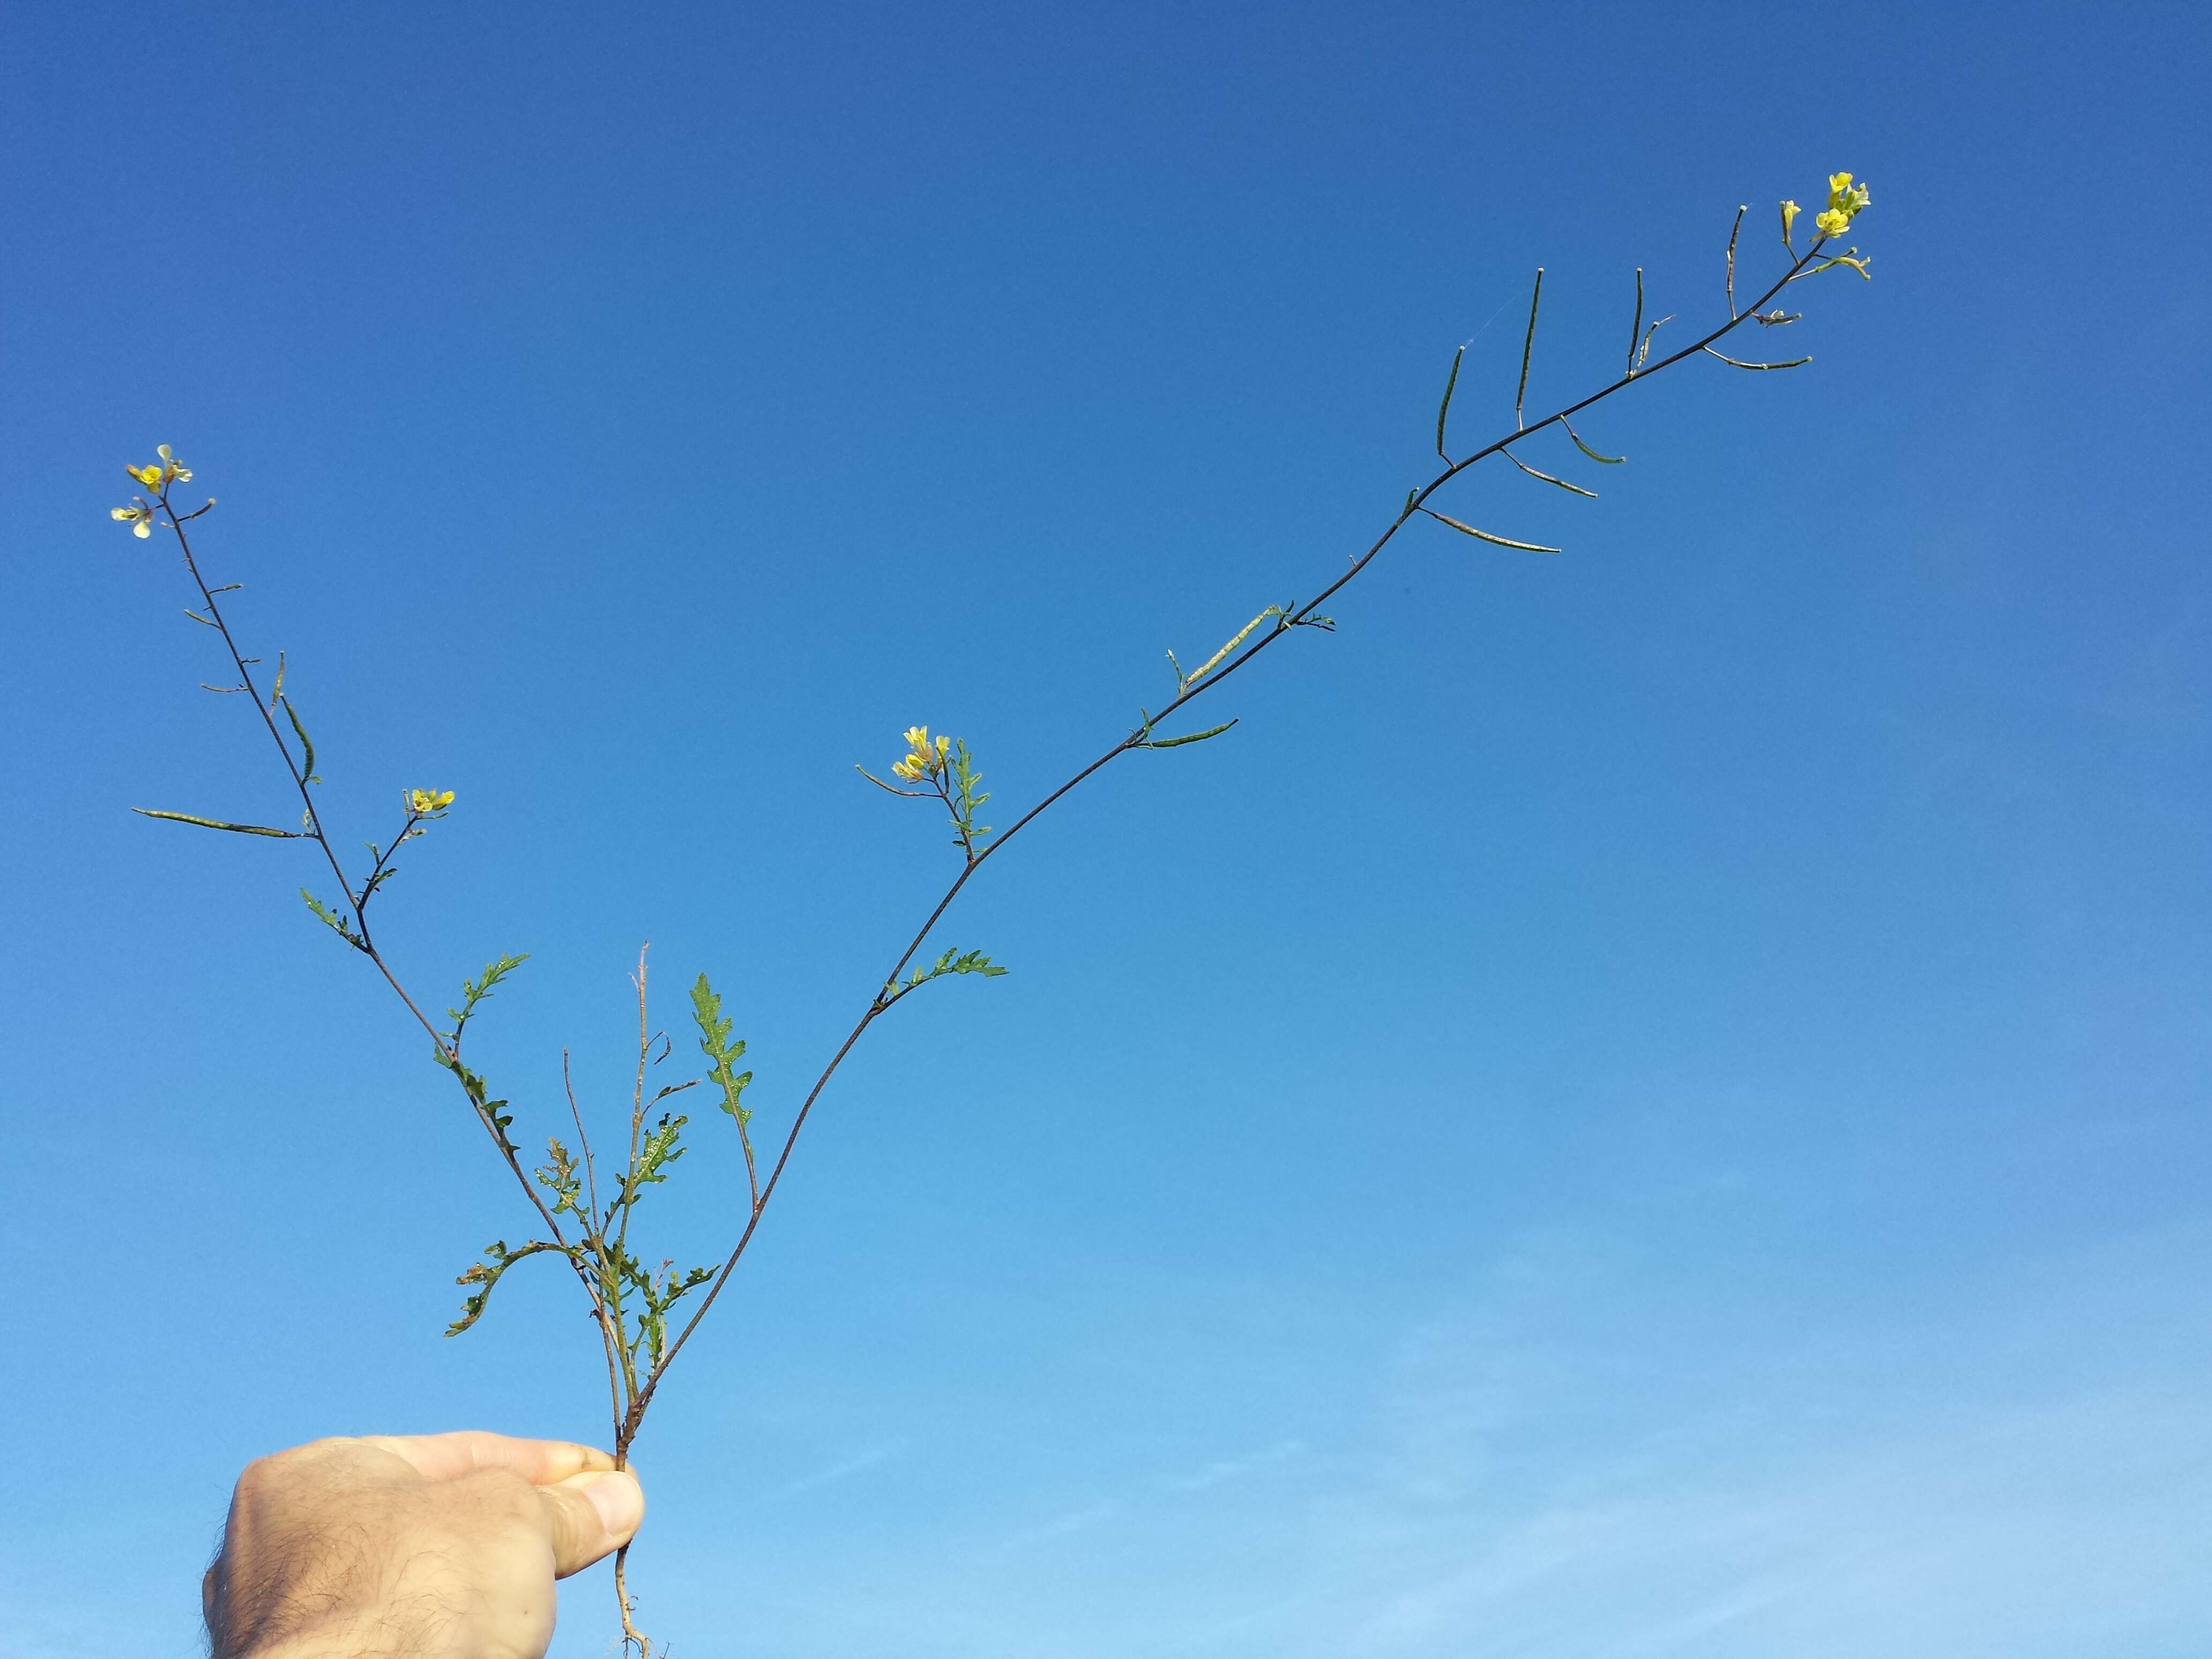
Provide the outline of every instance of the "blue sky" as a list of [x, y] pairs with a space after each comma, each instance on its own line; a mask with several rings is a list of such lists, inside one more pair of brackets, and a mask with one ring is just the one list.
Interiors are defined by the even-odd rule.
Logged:
[[[1581, 426], [1622, 468], [1540, 447], [1600, 501], [1480, 470], [1445, 509], [1569, 551], [1549, 559], [1411, 532], [1333, 605], [1340, 632], [1291, 639], [1218, 696], [1224, 740], [1119, 763], [991, 866], [944, 936], [1014, 970], [918, 996], [839, 1075], [740, 1280], [673, 1376], [638, 1454], [653, 1509], [635, 1564], [646, 1623], [686, 1654], [909, 1659], [2199, 1655], [2212, 1647], [2208, 999], [2212, 994], [2212, 584], [2207, 581], [2206, 20], [2185, 6], [1985, 9], [1305, 6], [174, 9], [19, 3], [3, 27], [6, 736], [0, 1099], [16, 1444], [0, 1543], [0, 1655], [185, 1654], [228, 1483], [251, 1455], [321, 1433], [476, 1426], [602, 1439], [589, 1334], [554, 1274], [519, 1272], [477, 1332], [445, 1342], [459, 1268], [522, 1218], [422, 1038], [297, 904], [301, 853], [132, 818], [131, 805], [259, 817], [285, 811], [246, 711], [193, 689], [217, 672], [172, 560], [110, 525], [124, 462], [172, 441], [222, 501], [201, 543], [255, 646], [286, 649], [348, 839], [382, 834], [401, 787], [454, 787], [460, 803], [383, 900], [386, 947], [431, 1001], [503, 949], [533, 957], [486, 1014], [480, 1060], [538, 1133], [552, 1127], [562, 1044], [603, 1119], [617, 1109], [630, 964], [647, 938], [666, 1021], [702, 968], [724, 990], [780, 1123], [948, 872], [941, 830], [857, 780], [915, 720], [968, 738], [1006, 811], [1058, 782], [1260, 605], [1317, 590], [1423, 478], [1444, 365], [1468, 341], [1455, 432], [1503, 429], [1532, 268], [1547, 269], [1530, 404], [1549, 409], [1611, 374], [1640, 264], [1657, 313], [1713, 314], [1729, 215], [1752, 204], [1747, 270], [1765, 269], [1771, 204], [1846, 167], [1872, 181], [1875, 280], [1814, 284], [1788, 376], [1686, 365]], [[658, 1206], [667, 1254], [719, 1255], [743, 1172], [714, 1121]], [[605, 1650], [607, 1589], [577, 1580], [556, 1653]]]

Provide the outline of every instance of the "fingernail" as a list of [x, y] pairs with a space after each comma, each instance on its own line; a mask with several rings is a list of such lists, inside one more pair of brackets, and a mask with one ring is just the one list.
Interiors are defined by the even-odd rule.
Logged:
[[641, 1522], [645, 1506], [641, 1488], [633, 1474], [626, 1471], [602, 1471], [580, 1477], [577, 1481], [599, 1516], [609, 1534], [618, 1539], [629, 1537]]

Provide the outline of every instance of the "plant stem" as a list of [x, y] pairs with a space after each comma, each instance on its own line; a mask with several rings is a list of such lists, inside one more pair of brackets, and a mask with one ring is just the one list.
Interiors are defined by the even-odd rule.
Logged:
[[[970, 878], [1019, 832], [1083, 782], [1119, 757], [1139, 746], [1152, 726], [1219, 684], [1296, 627], [1307, 624], [1321, 606], [1359, 575], [1429, 498], [1476, 463], [1558, 423], [1702, 351], [1749, 320], [1753, 313], [1805, 271], [1826, 239], [1817, 240], [1752, 305], [1707, 335], [1654, 363], [1632, 369], [1597, 391], [1528, 426], [1517, 422], [1515, 429], [1446, 467], [1412, 496], [1373, 544], [1313, 599], [1279, 615], [1273, 627], [1213, 672], [1183, 687], [1142, 729], [1115, 744], [1050, 793], [983, 848], [974, 851], [881, 983], [889, 988], [903, 973]], [[761, 1186], [744, 1230], [704, 1297], [649, 1373], [632, 1405], [629, 1427], [634, 1436], [662, 1377], [713, 1305], [750, 1243], [814, 1104], [855, 1044], [897, 997], [888, 999], [879, 990], [816, 1079], [802, 1103], [767, 1181]], [[1527, 364], [1525, 350], [1521, 394], [1525, 397]], [[1532, 341], [1536, 301], [1532, 298], [1530, 337]], [[1640, 318], [1642, 290], [1640, 270], [1638, 286]]]

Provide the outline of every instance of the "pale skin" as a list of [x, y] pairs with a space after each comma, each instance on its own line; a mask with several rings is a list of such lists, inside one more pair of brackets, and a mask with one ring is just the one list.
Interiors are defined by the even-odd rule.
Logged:
[[214, 1659], [541, 1659], [555, 1628], [555, 1581], [590, 1565], [630, 1540], [645, 1512], [638, 1480], [605, 1451], [572, 1443], [465, 1431], [437, 1435], [323, 1439], [255, 1461], [238, 1480], [221, 1553], [204, 1579], [203, 1601]]

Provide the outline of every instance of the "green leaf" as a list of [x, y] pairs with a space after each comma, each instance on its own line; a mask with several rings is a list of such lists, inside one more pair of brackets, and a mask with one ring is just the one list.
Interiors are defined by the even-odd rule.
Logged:
[[514, 1121], [512, 1114], [504, 1110], [510, 1103], [505, 1099], [487, 1099], [488, 1088], [483, 1077], [468, 1067], [454, 1054], [443, 1048], [434, 1047], [434, 1061], [456, 1076], [471, 1103], [488, 1127], [492, 1128], [502, 1149], [510, 1157], [516, 1156], [520, 1150], [507, 1132]]
[[702, 972], [690, 991], [695, 1022], [702, 1032], [701, 1048], [712, 1062], [711, 1077], [723, 1094], [719, 1106], [742, 1127], [750, 1121], [751, 1110], [742, 1106], [741, 1095], [753, 1079], [753, 1072], [737, 1073], [734, 1062], [746, 1052], [746, 1042], [732, 1039], [733, 1021], [721, 1015], [721, 999], [712, 989], [707, 976]]
[[548, 1137], [549, 1163], [532, 1171], [538, 1182], [556, 1197], [553, 1213], [570, 1212], [583, 1218], [585, 1212], [581, 1200], [583, 1183], [575, 1158], [557, 1138]]
[[681, 1129], [688, 1121], [688, 1116], [664, 1115], [641, 1144], [628, 1186], [631, 1196], [643, 1185], [660, 1183], [666, 1179], [665, 1168], [681, 1158], [685, 1149], [679, 1145]]
[[448, 1327], [444, 1334], [450, 1338], [470, 1329], [484, 1313], [491, 1291], [507, 1268], [529, 1256], [547, 1252], [570, 1254], [557, 1244], [540, 1240], [511, 1251], [503, 1239], [486, 1248], [483, 1260], [457, 1278], [456, 1284], [465, 1286], [473, 1285], [479, 1287], [464, 1300], [462, 1316]]
[[221, 830], [277, 838], [306, 838], [301, 833], [261, 826], [238, 823], [161, 810], [131, 808], [134, 812], [154, 818], [180, 822]]
[[1222, 734], [1239, 721], [1236, 718], [1212, 728], [1197, 732], [1165, 739], [1151, 740], [1140, 746], [1158, 750], [1168, 749], [1203, 741]]
[[354, 933], [349, 921], [318, 900], [306, 888], [301, 888], [300, 892], [307, 907], [314, 915], [348, 943], [358, 949], [366, 949], [359, 937]]
[[461, 1008], [448, 1007], [447, 1013], [454, 1021], [453, 1028], [447, 1034], [448, 1041], [458, 1045], [462, 1030], [481, 1001], [489, 998], [495, 987], [528, 958], [527, 955], [504, 954], [487, 966], [479, 980], [464, 980], [464, 1000]]
[[957, 974], [972, 974], [985, 976], [1002, 976], [1009, 970], [993, 963], [988, 956], [979, 949], [962, 952], [956, 948], [949, 949], [927, 968], [917, 968], [902, 984], [895, 981], [885, 986], [885, 1006], [937, 977]]

